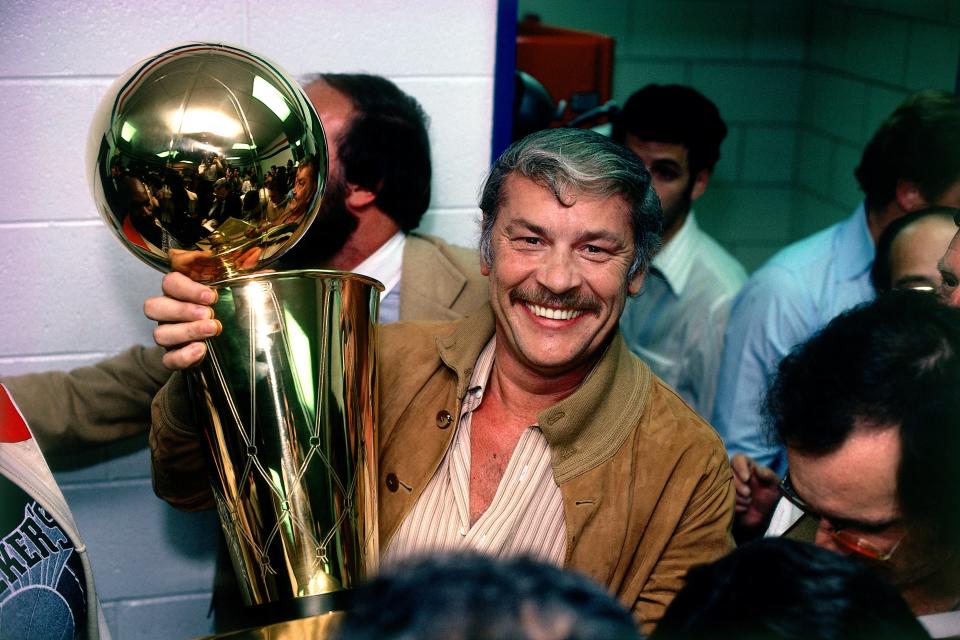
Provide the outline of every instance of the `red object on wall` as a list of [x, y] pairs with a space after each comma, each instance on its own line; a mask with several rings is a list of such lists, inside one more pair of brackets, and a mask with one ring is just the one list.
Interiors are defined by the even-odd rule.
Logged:
[[540, 22], [539, 17], [528, 15], [518, 24], [517, 37], [517, 69], [527, 72], [543, 84], [556, 102], [564, 100], [568, 103], [561, 120], [564, 124], [581, 113], [605, 103], [611, 98], [614, 45], [614, 38], [605, 35], [545, 25]]

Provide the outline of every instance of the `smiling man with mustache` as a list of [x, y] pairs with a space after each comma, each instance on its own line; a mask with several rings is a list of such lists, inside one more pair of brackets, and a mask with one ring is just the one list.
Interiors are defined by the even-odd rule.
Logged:
[[[662, 213], [648, 173], [634, 153], [590, 131], [555, 129], [536, 133], [512, 145], [494, 164], [481, 195], [481, 272], [488, 276], [490, 305], [461, 320], [448, 323], [400, 323], [382, 327], [380, 351], [380, 461], [379, 528], [382, 564], [443, 550], [466, 549], [497, 556], [528, 555], [582, 572], [605, 586], [636, 614], [648, 632], [681, 586], [688, 567], [717, 559], [732, 548], [733, 487], [725, 452], [716, 433], [624, 345], [617, 326], [628, 295], [637, 293], [661, 237]], [[190, 437], [174, 419], [176, 397], [160, 395], [151, 437], [157, 493], [175, 504], [185, 482], [183, 470]], [[177, 305], [201, 301], [207, 287], [168, 275], [166, 290], [184, 302], [167, 299], [165, 320], [178, 321]], [[165, 333], [189, 340], [189, 329], [172, 323]]]

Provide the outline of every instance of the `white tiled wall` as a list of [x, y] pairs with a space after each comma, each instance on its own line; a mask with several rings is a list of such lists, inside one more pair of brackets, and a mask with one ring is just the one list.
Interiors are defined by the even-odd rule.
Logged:
[[[420, 100], [429, 116], [434, 166], [433, 202], [422, 228], [464, 245], [473, 243], [476, 193], [489, 160], [497, 1], [349, 0], [256, 2], [175, 0], [86, 2], [38, 0], [4, 3], [0, 11], [0, 125], [4, 137], [0, 155], [0, 375], [86, 364], [135, 342], [149, 342], [151, 326], [141, 315], [142, 300], [158, 290], [160, 276], [129, 255], [99, 222], [86, 183], [84, 153], [87, 131], [96, 103], [115, 76], [146, 55], [188, 40], [228, 42], [256, 50], [295, 75], [319, 71], [368, 72], [386, 75]], [[216, 523], [212, 514], [179, 514], [152, 496], [145, 438], [83, 453], [62, 461], [58, 476], [89, 546], [100, 593], [115, 638], [183, 638], [208, 633], [207, 611]]]

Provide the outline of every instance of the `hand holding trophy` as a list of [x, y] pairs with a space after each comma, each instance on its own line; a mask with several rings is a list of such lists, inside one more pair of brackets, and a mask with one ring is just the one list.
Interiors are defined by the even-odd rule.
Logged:
[[327, 173], [327, 151], [321, 123], [302, 90], [276, 66], [254, 53], [226, 45], [197, 43], [182, 45], [152, 56], [126, 71], [105, 94], [91, 128], [86, 161], [98, 211], [116, 237], [136, 256], [158, 270], [177, 271], [219, 290], [214, 312], [224, 331], [207, 341], [207, 357], [192, 375], [192, 386], [205, 426], [214, 494], [236, 573], [252, 619], [265, 623], [342, 608], [343, 590], [352, 587], [377, 564], [376, 366], [375, 345], [380, 283], [359, 275], [317, 270], [261, 273], [301, 239], [310, 224], [323, 225], [322, 197]]

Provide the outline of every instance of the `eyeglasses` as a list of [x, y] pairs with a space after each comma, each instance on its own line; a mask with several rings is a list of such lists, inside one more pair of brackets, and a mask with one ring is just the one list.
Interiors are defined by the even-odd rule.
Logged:
[[895, 287], [900, 290], [909, 290], [932, 294], [937, 294], [939, 290], [935, 287], [930, 285], [921, 284], [917, 283], [918, 284], [911, 284], [899, 287]]
[[837, 546], [851, 553], [859, 555], [874, 561], [885, 562], [891, 559], [905, 537], [905, 533], [887, 550], [883, 550], [870, 541], [836, 523], [832, 519], [821, 514], [810, 507], [795, 491], [787, 473], [778, 485], [780, 494], [807, 515], [829, 525], [829, 534]]

